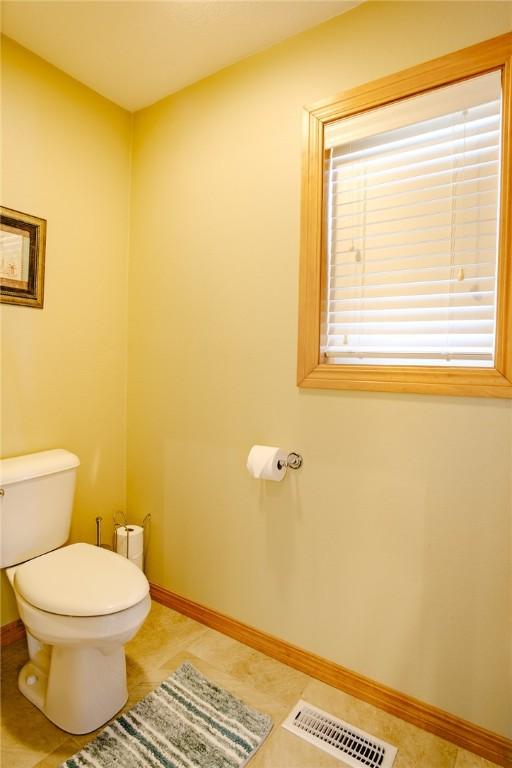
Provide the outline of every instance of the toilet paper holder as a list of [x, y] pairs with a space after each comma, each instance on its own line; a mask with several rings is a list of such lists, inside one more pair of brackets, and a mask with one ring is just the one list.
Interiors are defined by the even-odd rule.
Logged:
[[299, 469], [303, 463], [303, 459], [301, 455], [295, 452], [290, 452], [285, 460], [278, 460], [277, 465], [278, 469], [286, 468], [291, 469]]
[[[122, 528], [126, 533], [126, 552], [125, 557], [130, 560], [130, 533], [134, 531], [134, 529], [127, 521], [125, 514], [120, 511], [116, 511], [113, 516], [114, 525], [113, 528], [113, 535], [112, 548], [114, 552], [118, 551], [117, 542], [118, 544], [118, 530]], [[143, 520], [142, 524], [143, 532], [143, 565], [142, 569], [145, 573], [145, 565], [148, 542], [149, 542], [149, 529], [151, 521], [151, 513], [148, 513]]]

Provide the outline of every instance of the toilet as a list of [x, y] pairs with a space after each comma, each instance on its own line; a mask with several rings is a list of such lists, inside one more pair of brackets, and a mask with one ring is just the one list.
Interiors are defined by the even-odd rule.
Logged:
[[84, 543], [64, 545], [69, 535], [76, 476], [79, 458], [62, 448], [0, 460], [0, 506], [1, 524], [0, 567], [4, 569], [13, 588], [20, 616], [26, 628], [29, 659], [19, 673], [18, 683], [21, 693], [63, 730], [73, 734], [89, 733], [106, 722], [122, 708], [127, 699], [126, 670], [124, 646], [140, 629], [150, 609], [149, 584], [143, 572], [127, 559], [111, 551]]

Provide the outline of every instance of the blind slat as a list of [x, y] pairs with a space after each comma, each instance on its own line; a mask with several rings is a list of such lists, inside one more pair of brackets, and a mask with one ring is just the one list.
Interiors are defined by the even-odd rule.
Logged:
[[331, 173], [333, 185], [342, 185], [346, 191], [357, 190], [362, 186], [369, 189], [381, 187], [390, 184], [394, 185], [402, 181], [421, 180], [428, 179], [442, 173], [448, 173], [463, 178], [463, 174], [467, 171], [476, 171], [483, 168], [496, 167], [499, 160], [499, 146], [471, 153], [464, 159], [456, 157], [431, 158], [415, 163], [409, 163], [403, 166], [398, 165], [394, 168], [378, 170], [373, 173], [361, 170], [359, 174], [350, 175], [346, 173], [334, 176], [335, 170]]
[[390, 320], [396, 319], [405, 322], [420, 322], [431, 319], [451, 322], [453, 317], [481, 316], [486, 319], [493, 320], [493, 308], [490, 304], [485, 305], [479, 304], [475, 306], [467, 305], [453, 307], [448, 304], [443, 306], [419, 308], [415, 307], [405, 307], [392, 309], [385, 307], [374, 309], [344, 309], [331, 313], [329, 320], [329, 327], [333, 328], [344, 323], [357, 321], [366, 322], [377, 320], [383, 316]]
[[[447, 211], [428, 214], [428, 219], [423, 215], [392, 219], [387, 221], [358, 223], [348, 224], [332, 227], [332, 231], [341, 233], [336, 239], [340, 243], [364, 237], [365, 240], [395, 236], [396, 238], [417, 233], [422, 233], [449, 227], [457, 232], [464, 232], [470, 227], [481, 228], [485, 225], [492, 225], [485, 228], [495, 234], [497, 225], [496, 219], [497, 205], [489, 205], [464, 211]], [[477, 229], [479, 235], [482, 229]]]
[[[415, 216], [420, 217], [445, 212], [448, 201], [457, 216], [471, 210], [477, 210], [482, 206], [492, 206], [497, 207], [498, 202], [496, 189], [488, 190], [483, 189], [478, 191], [460, 194], [452, 201], [448, 199], [452, 197], [452, 190], [445, 191], [445, 194], [416, 201], [409, 200], [401, 204], [366, 210], [365, 215], [367, 222], [372, 224], [393, 221], [401, 221]], [[335, 209], [330, 218], [333, 226], [346, 222], [349, 226], [354, 218], [360, 215], [361, 203], [345, 203]], [[343, 213], [337, 210], [343, 206]]]
[[[422, 246], [412, 250], [405, 254], [387, 255], [376, 255], [374, 251], [364, 263], [364, 273], [377, 270], [384, 271], [392, 271], [410, 266], [417, 261], [421, 266], [438, 265], [448, 265], [455, 268], [463, 268], [472, 264], [495, 263], [495, 251], [491, 248], [458, 248], [443, 250], [430, 251]], [[329, 270], [331, 280], [345, 269], [354, 273], [354, 262], [362, 264], [359, 260], [357, 251], [345, 251], [336, 256], [340, 257], [332, 260]], [[360, 271], [354, 274], [361, 275]]]
[[372, 190], [368, 189], [358, 190], [359, 196], [349, 194], [345, 191], [337, 195], [331, 194], [331, 202], [333, 208], [364, 203], [366, 210], [373, 210], [373, 207], [380, 206], [394, 205], [396, 200], [402, 200], [429, 199], [432, 195], [436, 195], [438, 190], [450, 191], [447, 196], [454, 196], [454, 187], [458, 194], [470, 189], [478, 192], [490, 189], [497, 191], [498, 167], [496, 164], [496, 172], [477, 175], [466, 174], [466, 179], [453, 180], [451, 172], [437, 173], [427, 186], [419, 181], [410, 181], [408, 186], [402, 181], [399, 188], [394, 189], [392, 185], [385, 185], [386, 189], [384, 191], [379, 188], [376, 193], [371, 194]]
[[439, 307], [444, 308], [449, 304], [452, 308], [458, 307], [473, 306], [475, 303], [482, 306], [494, 307], [494, 290], [481, 291], [458, 293], [437, 293], [397, 296], [389, 296], [336, 299], [329, 301], [329, 312], [334, 314], [345, 309], [365, 311], [374, 307], [387, 306], [390, 313], [397, 309], [406, 309], [411, 311], [417, 308], [435, 309]]
[[339, 174], [347, 173], [350, 177], [372, 173], [377, 173], [397, 167], [429, 163], [436, 160], [449, 160], [455, 164], [459, 161], [477, 156], [483, 153], [491, 153], [499, 148], [499, 118], [496, 128], [492, 130], [470, 136], [449, 139], [439, 142], [427, 141], [404, 151], [397, 150], [380, 153], [376, 156], [369, 156], [353, 161], [350, 156], [331, 160], [332, 173]]

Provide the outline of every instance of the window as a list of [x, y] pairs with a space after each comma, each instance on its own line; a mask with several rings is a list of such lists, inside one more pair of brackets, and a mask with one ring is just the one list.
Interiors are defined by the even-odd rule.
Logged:
[[508, 224], [510, 203], [510, 66], [512, 35], [506, 35], [344, 94], [309, 111], [306, 161], [304, 171], [299, 348], [299, 385], [306, 386], [512, 397], [511, 260]]
[[326, 238], [327, 270], [324, 324], [320, 353], [330, 361], [341, 364], [493, 366], [494, 362], [494, 338], [496, 297], [501, 97], [500, 71], [487, 74], [330, 124], [325, 129], [326, 167]]

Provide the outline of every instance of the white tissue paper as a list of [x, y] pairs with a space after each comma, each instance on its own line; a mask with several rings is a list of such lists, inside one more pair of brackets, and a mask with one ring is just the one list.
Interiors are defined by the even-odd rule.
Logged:
[[116, 552], [127, 558], [142, 570], [143, 566], [144, 536], [144, 531], [141, 526], [129, 524], [126, 529], [123, 525], [117, 528]]
[[[254, 445], [250, 450], [247, 462], [247, 468], [249, 472], [254, 478], [259, 479], [278, 481], [282, 480], [286, 473], [286, 468], [285, 464], [287, 455], [283, 450], [277, 447], [268, 446]], [[278, 462], [282, 462], [281, 468], [278, 468]]]

